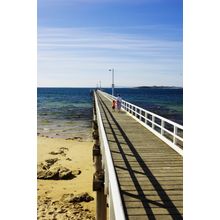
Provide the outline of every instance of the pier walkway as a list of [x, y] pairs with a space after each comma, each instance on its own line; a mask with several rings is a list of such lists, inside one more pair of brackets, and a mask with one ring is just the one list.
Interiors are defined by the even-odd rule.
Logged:
[[[100, 113], [113, 163], [116, 175], [123, 210], [125, 219], [134, 220], [156, 219], [160, 220], [177, 219], [182, 219], [183, 213], [183, 157], [155, 135], [130, 116], [125, 111], [117, 112], [113, 112], [111, 108], [111, 101], [101, 92], [96, 92], [96, 100]], [[110, 219], [117, 219], [115, 214], [118, 210], [114, 210], [114, 213]], [[109, 172], [105, 167], [105, 179]], [[111, 181], [111, 175], [108, 180], [105, 184]]]

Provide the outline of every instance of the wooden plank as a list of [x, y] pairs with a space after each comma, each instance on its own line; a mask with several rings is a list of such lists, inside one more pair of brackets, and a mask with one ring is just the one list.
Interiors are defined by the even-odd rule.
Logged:
[[[151, 171], [156, 171], [167, 172], [171, 171], [172, 172], [183, 172], [183, 168], [181, 167], [175, 167], [165, 166], [163, 167], [151, 167]], [[139, 172], [144, 170], [143, 169], [143, 168], [139, 166], [132, 166], [132, 169], [131, 170]], [[116, 170], [128, 170], [128, 169], [125, 165], [123, 166], [115, 165]]]
[[167, 155], [164, 153], [157, 154], [153, 152], [148, 153], [144, 152], [141, 152], [137, 147], [136, 150], [138, 153], [139, 154], [135, 153], [135, 155], [130, 149], [128, 150], [124, 149], [121, 145], [120, 147], [120, 151], [118, 146], [113, 146], [110, 144], [111, 151], [112, 155], [116, 157], [119, 156], [126, 156], [131, 159], [134, 158], [134, 159], [138, 158], [140, 159], [155, 160], [161, 160], [170, 161], [175, 160], [180, 162], [183, 163], [183, 161], [178, 158], [171, 155]]
[[[181, 169], [174, 168], [170, 169], [172, 168], [163, 167], [163, 169], [161, 169], [157, 167], [155, 168], [151, 168], [150, 171], [154, 173], [161, 174], [166, 173], [170, 174], [168, 173], [177, 174], [183, 174], [183, 170]], [[133, 169], [127, 169], [127, 167], [125, 166], [118, 166], [116, 167], [115, 168], [115, 169], [117, 173], [121, 173], [134, 172], [142, 174], [146, 174], [146, 170], [141, 167], [131, 168]]]
[[[139, 162], [135, 161], [131, 161], [133, 162], [129, 162], [130, 166], [134, 167], [135, 166], [140, 167], [142, 165], [146, 165], [150, 167], [151, 165], [158, 166], [174, 167], [174, 166], [178, 167], [182, 167], [182, 163], [180, 162], [172, 162], [174, 163], [166, 161], [162, 162], [147, 162], [137, 161]], [[119, 165], [124, 164], [124, 161], [122, 160], [114, 160], [114, 164], [121, 166]]]
[[[122, 177], [130, 177], [131, 175], [135, 175], [137, 177], [147, 177], [149, 176], [149, 172], [148, 171], [136, 172], [133, 170], [116, 170], [117, 174], [121, 176]], [[153, 174], [154, 177], [182, 177], [183, 172], [179, 172], [173, 171], [175, 172], [169, 171], [167, 172], [158, 170], [156, 171], [154, 171]], [[151, 170], [150, 172], [152, 173]]]
[[[137, 185], [136, 187], [135, 184], [131, 182], [126, 182], [128, 183], [124, 182], [125, 183], [121, 182], [120, 186], [121, 190], [125, 190], [123, 191], [129, 190], [133, 190], [131, 189], [135, 190], [137, 189]], [[183, 188], [182, 184], [177, 184], [173, 183], [175, 184], [169, 184], [163, 185], [163, 190], [170, 190], [174, 189], [178, 190], [182, 190]], [[142, 190], [153, 189], [155, 190], [156, 189], [160, 187], [160, 185], [154, 185], [146, 183], [142, 183], [141, 188]]]
[[137, 194], [137, 193], [132, 195], [132, 197], [127, 195], [124, 195], [122, 191], [122, 196], [124, 200], [124, 201], [128, 202], [129, 200], [129, 202], [141, 200], [143, 201], [146, 200], [146, 201], [151, 200], [155, 202], [168, 202], [172, 201], [174, 203], [176, 201], [182, 201], [183, 197], [182, 195], [170, 195], [168, 199], [166, 196], [162, 197], [153, 195], [146, 196], [148, 195], [141, 195]]
[[178, 182], [182, 183], [183, 181], [183, 180], [182, 176], [169, 176], [147, 177], [143, 177], [132, 175], [131, 176], [117, 175], [120, 180], [122, 183], [127, 181], [132, 182], [134, 183], [139, 182], [143, 184], [144, 183], [152, 184], [157, 185], [155, 184], [160, 184], [160, 185], [165, 183], [166, 182]]
[[[120, 188], [123, 193], [130, 195], [131, 191], [143, 192], [154, 191], [158, 191], [160, 194], [161, 189], [160, 186], [144, 185], [142, 183], [141, 187], [138, 187], [134, 185], [121, 185]], [[177, 184], [170, 185], [172, 184], [166, 184], [168, 185], [164, 185], [162, 190], [166, 193], [169, 193], [169, 191], [174, 191], [174, 192], [178, 191], [182, 191], [182, 187], [181, 184], [175, 185]]]
[[[157, 167], [158, 169], [155, 168], [150, 170], [152, 172], [156, 175], [159, 174], [157, 175], [162, 174], [160, 175], [166, 174], [170, 175], [171, 174], [175, 175], [176, 174], [178, 175], [179, 173], [182, 177], [183, 171], [180, 169], [160, 169]], [[137, 173], [141, 174], [146, 175], [146, 171], [142, 168], [137, 168], [139, 167], [132, 169], [126, 169], [126, 167], [122, 168], [116, 168], [116, 172], [120, 174], [121, 173]]]
[[[175, 208], [171, 208], [171, 207], [167, 209], [161, 208], [152, 208], [151, 210], [154, 215], [165, 215], [178, 214]], [[147, 215], [147, 209], [146, 211], [143, 207], [139, 208], [135, 207], [137, 208], [127, 208], [127, 210], [126, 210], [128, 215], [145, 215], [143, 214]], [[179, 207], [178, 210], [181, 215], [183, 209]]]
[[150, 220], [154, 219], [159, 220], [182, 220], [182, 216], [176, 215], [166, 215], [162, 214], [164, 215], [131, 215], [127, 218], [130, 220]]
[[178, 195], [183, 196], [183, 192], [180, 188], [180, 190], [176, 189], [170, 190], [164, 190], [160, 191], [162, 190], [156, 188], [149, 190], [150, 189], [144, 190], [141, 188], [142, 189], [132, 190], [133, 189], [129, 190], [123, 190], [123, 193], [129, 193], [127, 194], [137, 195], [154, 196], [162, 195], [166, 196], [167, 195], [168, 197], [172, 195], [176, 195], [176, 196]]
[[[173, 204], [172, 203], [168, 203], [167, 201], [166, 205], [164, 202], [160, 202], [148, 201], [148, 206], [151, 208], [158, 208], [156, 207], [168, 208], [173, 207]], [[136, 208], [143, 207], [143, 203], [140, 201], [134, 201], [132, 202], [124, 202], [126, 203], [126, 207], [129, 208]], [[182, 208], [183, 204], [183, 202], [181, 201], [175, 201], [175, 207], [179, 207]]]
[[[155, 178], [160, 177], [182, 177], [182, 172], [161, 172], [157, 171], [159, 172], [154, 172], [154, 176]], [[147, 178], [147, 174], [142, 172], [143, 173], [139, 172], [134, 172], [133, 170], [131, 171], [126, 171], [122, 170], [124, 171], [116, 171], [118, 176], [123, 177], [130, 177], [131, 175], [140, 176], [146, 176]]]
[[[138, 159], [133, 156], [126, 156], [126, 158], [129, 162], [130, 163], [134, 162], [143, 163], [147, 165], [148, 164], [158, 163], [163, 164], [180, 164], [181, 166], [182, 162], [176, 159], [172, 159], [168, 160], [166, 158], [166, 160], [162, 158], [150, 158], [146, 157], [144, 158]], [[124, 159], [122, 155], [117, 155], [113, 154], [112, 157], [113, 157], [115, 162], [117, 161], [121, 162], [120, 161]]]
[[143, 184], [150, 184], [155, 186], [157, 185], [163, 187], [163, 185], [178, 184], [178, 185], [183, 183], [183, 181], [181, 180], [160, 180], [160, 182], [153, 180], [150, 181], [145, 179], [138, 179], [126, 178], [123, 178], [119, 179], [120, 184], [122, 184], [122, 185], [127, 182], [133, 182], [135, 184], [140, 183], [140, 185]]

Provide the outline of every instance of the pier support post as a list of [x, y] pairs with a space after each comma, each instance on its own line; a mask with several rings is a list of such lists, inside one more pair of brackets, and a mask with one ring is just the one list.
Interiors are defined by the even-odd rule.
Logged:
[[94, 116], [93, 125], [93, 137], [94, 141], [93, 150], [93, 161], [95, 169], [95, 172], [93, 176], [93, 191], [96, 191], [96, 220], [106, 220], [107, 208], [107, 197], [104, 192], [104, 171], [102, 167], [102, 158], [101, 154], [99, 138], [98, 127], [97, 122]]

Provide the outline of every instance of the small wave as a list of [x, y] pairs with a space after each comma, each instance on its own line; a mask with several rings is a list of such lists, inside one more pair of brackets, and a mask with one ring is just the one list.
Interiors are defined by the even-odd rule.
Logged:
[[51, 129], [47, 128], [43, 128], [44, 131], [49, 131]]

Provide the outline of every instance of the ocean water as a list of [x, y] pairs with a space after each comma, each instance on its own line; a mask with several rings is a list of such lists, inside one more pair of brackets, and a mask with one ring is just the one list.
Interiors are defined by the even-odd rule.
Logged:
[[[92, 115], [92, 99], [90, 95], [91, 88], [38, 88], [37, 93], [37, 111], [38, 131], [38, 135], [59, 138], [75, 138], [79, 137], [85, 140], [91, 140], [91, 135], [92, 131], [91, 127]], [[183, 89], [149, 88], [142, 89], [138, 88], [122, 88], [120, 89], [115, 89], [115, 95], [120, 94], [122, 98], [129, 102], [176, 122], [183, 125]], [[102, 89], [106, 92], [111, 93], [111, 89]]]
[[39, 136], [40, 135], [59, 138], [74, 138], [79, 137], [87, 140], [91, 140], [91, 136], [92, 130], [91, 131], [92, 109], [92, 99], [90, 95], [90, 89], [88, 88], [38, 88], [37, 93], [37, 115], [38, 125], [37, 127]]

